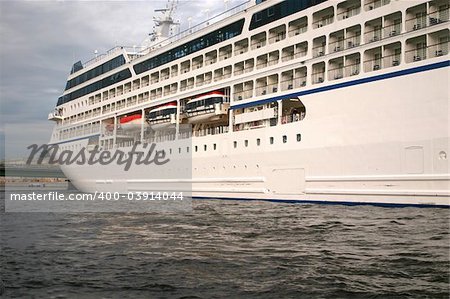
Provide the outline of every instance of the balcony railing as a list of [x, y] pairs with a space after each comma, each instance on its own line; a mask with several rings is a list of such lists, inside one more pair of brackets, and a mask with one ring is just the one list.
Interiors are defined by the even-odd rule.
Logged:
[[322, 71], [318, 72], [312, 73], [312, 80], [313, 84], [323, 83], [324, 81], [324, 71]]
[[196, 137], [200, 137], [210, 135], [215, 135], [227, 133], [229, 131], [229, 127], [227, 126], [218, 126], [218, 127], [203, 129], [194, 131], [193, 135]]
[[306, 32], [307, 30], [307, 25], [305, 24], [304, 26], [300, 26], [293, 28], [292, 27], [289, 31], [289, 35], [290, 37], [294, 36], [299, 35]]
[[281, 124], [286, 124], [303, 120], [305, 118], [305, 114], [306, 113], [302, 112], [300, 113], [299, 113], [291, 115], [285, 115], [281, 117]]
[[316, 47], [312, 49], [313, 53], [313, 57], [315, 58], [316, 57], [324, 56], [325, 54], [325, 46], [320, 46]]
[[411, 31], [418, 30], [431, 26], [443, 23], [449, 21], [449, 8], [446, 8], [448, 9], [437, 11], [435, 11], [425, 15], [425, 11], [423, 11], [423, 15], [419, 17], [416, 17], [406, 20], [405, 25], [406, 23], [406, 31]]
[[237, 101], [243, 100], [245, 99], [252, 98], [253, 96], [253, 88], [251, 88], [239, 92], [235, 92], [234, 95], [234, 100]]
[[360, 63], [355, 63], [347, 65], [344, 67], [345, 75], [346, 77], [350, 76], [354, 76], [359, 74], [360, 72]]
[[380, 29], [376, 29], [366, 32], [365, 31], [364, 38], [366, 43], [369, 43], [378, 41], [382, 39], [383, 38], [382, 33], [383, 32], [382, 28], [378, 28]]
[[251, 49], [253, 50], [261, 48], [265, 46], [266, 45], [266, 41], [265, 39], [263, 40], [253, 41], [251, 45]]
[[399, 24], [395, 24], [383, 27], [383, 36], [384, 38], [391, 37], [398, 35], [401, 33], [401, 23], [397, 23]]
[[275, 43], [285, 39], [286, 37], [286, 32], [281, 32], [279, 33], [275, 36], [269, 38], [269, 44]]
[[446, 42], [440, 43], [421, 48], [415, 49], [410, 50], [405, 53], [406, 62], [410, 63], [411, 62], [416, 62], [424, 60], [428, 58], [432, 58], [437, 57], [444, 56], [449, 54], [449, 43], [448, 41]]
[[313, 23], [313, 28], [320, 28], [322, 27], [330, 24], [333, 23], [334, 15], [330, 15], [322, 18], [321, 19], [314, 22]]
[[255, 88], [256, 96], [261, 96], [269, 94], [276, 93], [278, 90], [278, 84], [270, 84], [270, 85], [259, 87]]
[[390, 0], [374, 0], [369, 2], [364, 5], [365, 10], [368, 11], [381, 7], [390, 3]]
[[393, 54], [391, 55], [383, 56], [383, 60], [382, 64], [383, 68], [387, 68], [397, 66], [399, 66], [401, 62], [401, 54]]
[[338, 67], [336, 68], [335, 68], [328, 70], [328, 76], [329, 80], [335, 80], [340, 79], [344, 77], [344, 67]]
[[359, 14], [361, 10], [361, 8], [359, 5], [358, 7], [348, 8], [344, 11], [338, 14], [337, 15], [337, 19], [340, 20], [346, 19]]
[[380, 57], [381, 58], [372, 59], [364, 61], [364, 70], [367, 72], [381, 70], [382, 68], [382, 58]]

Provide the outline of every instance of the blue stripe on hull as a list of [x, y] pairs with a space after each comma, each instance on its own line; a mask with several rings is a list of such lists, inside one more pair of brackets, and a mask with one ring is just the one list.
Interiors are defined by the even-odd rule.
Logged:
[[268, 103], [288, 98], [297, 97], [338, 89], [382, 80], [403, 76], [417, 73], [446, 67], [450, 67], [450, 61], [445, 61], [436, 63], [413, 68], [375, 76], [341, 83], [308, 90], [275, 97], [261, 100], [249, 103], [233, 105], [229, 109], [236, 109], [250, 107], [254, 106]]
[[198, 200], [217, 200], [240, 201], [261, 201], [279, 203], [305, 204], [313, 204], [334, 205], [357, 206], [374, 206], [390, 208], [404, 208], [408, 207], [423, 208], [445, 208], [449, 209], [450, 205], [418, 204], [390, 203], [364, 202], [358, 202], [336, 201], [312, 200], [296, 200], [274, 199], [264, 199], [242, 198], [236, 198], [214, 197], [204, 197], [194, 196], [193, 199]]

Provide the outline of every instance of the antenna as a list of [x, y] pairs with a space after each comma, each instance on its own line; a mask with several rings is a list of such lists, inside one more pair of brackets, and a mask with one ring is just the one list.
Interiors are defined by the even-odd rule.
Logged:
[[166, 3], [166, 8], [157, 9], [153, 10], [161, 14], [158, 16], [153, 18], [154, 25], [153, 30], [149, 35], [149, 37], [144, 41], [143, 46], [148, 47], [157, 44], [170, 37], [173, 32], [172, 27], [179, 26], [179, 22], [174, 21], [174, 15], [178, 5], [178, 0], [168, 0], [167, 5]]

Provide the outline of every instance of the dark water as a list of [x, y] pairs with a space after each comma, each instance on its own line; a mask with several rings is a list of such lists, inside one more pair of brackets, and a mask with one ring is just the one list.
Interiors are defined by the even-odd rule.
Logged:
[[212, 201], [195, 201], [193, 213], [184, 214], [1, 214], [1, 277], [6, 287], [4, 297], [9, 298], [449, 298], [449, 249], [449, 209], [398, 208], [394, 209], [365, 206], [350, 207], [342, 206], [278, 204], [263, 202]]

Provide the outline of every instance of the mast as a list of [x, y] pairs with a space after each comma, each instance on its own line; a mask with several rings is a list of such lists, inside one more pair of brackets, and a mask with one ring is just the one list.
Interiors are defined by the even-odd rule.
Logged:
[[153, 17], [154, 25], [153, 31], [149, 35], [149, 36], [144, 42], [144, 46], [147, 47], [155, 45], [167, 39], [174, 34], [173, 30], [175, 26], [179, 26], [178, 22], [174, 21], [174, 15], [176, 11], [178, 4], [178, 0], [168, 0], [168, 3], [166, 4], [166, 8], [159, 9], [155, 9], [155, 12], [161, 13], [161, 15]]

